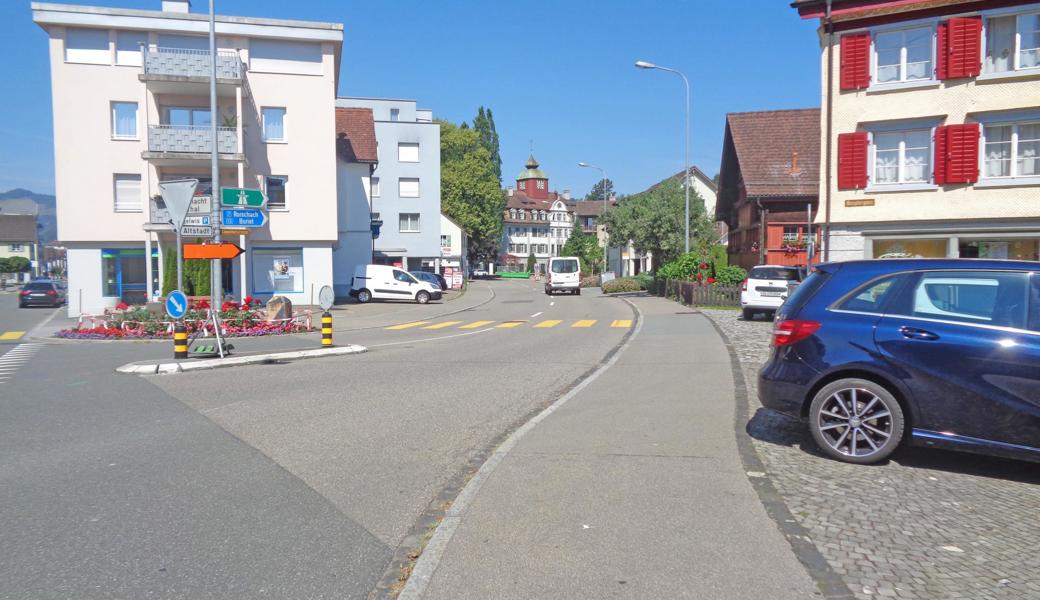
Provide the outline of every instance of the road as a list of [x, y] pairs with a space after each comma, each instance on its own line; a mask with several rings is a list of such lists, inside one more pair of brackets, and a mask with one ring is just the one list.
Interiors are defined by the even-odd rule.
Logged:
[[34, 353], [4, 385], [0, 424], [0, 598], [118, 597], [215, 598], [219, 597], [360, 598], [396, 576], [394, 562], [414, 548], [441, 507], [503, 436], [529, 418], [599, 363], [628, 334], [634, 312], [623, 300], [595, 295], [546, 297], [535, 282], [501, 281], [475, 284], [463, 299], [444, 304], [352, 306], [337, 323], [337, 343], [365, 344], [368, 354], [150, 378], [115, 375], [112, 368], [132, 360], [168, 354], [165, 343], [31, 344]]

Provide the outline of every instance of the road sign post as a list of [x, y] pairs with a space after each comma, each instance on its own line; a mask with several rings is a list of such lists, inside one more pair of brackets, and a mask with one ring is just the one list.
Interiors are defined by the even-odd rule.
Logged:
[[177, 249], [177, 289], [183, 289], [183, 270], [182, 243], [181, 234], [187, 214], [191, 207], [194, 194], [198, 183], [198, 179], [185, 179], [160, 182], [158, 186], [162, 197], [171, 217], [171, 223], [175, 229]]

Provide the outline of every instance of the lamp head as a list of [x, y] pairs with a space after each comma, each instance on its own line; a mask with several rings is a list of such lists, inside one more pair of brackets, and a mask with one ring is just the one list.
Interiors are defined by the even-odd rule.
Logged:
[[652, 69], [656, 68], [656, 64], [645, 61], [640, 60], [635, 62], [635, 66], [638, 68], [647, 69]]
[[589, 165], [587, 163], [583, 162], [579, 162], [578, 165], [580, 167], [589, 167]]

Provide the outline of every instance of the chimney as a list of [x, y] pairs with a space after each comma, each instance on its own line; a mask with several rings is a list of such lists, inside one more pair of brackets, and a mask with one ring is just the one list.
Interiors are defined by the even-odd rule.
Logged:
[[792, 175], [797, 175], [801, 173], [800, 169], [798, 165], [798, 152], [793, 150], [792, 155], [791, 165], [789, 173]]
[[162, 0], [162, 12], [179, 13], [185, 14], [190, 12], [191, 0]]
[[507, 195], [508, 197], [512, 197], [514, 194], [514, 189], [511, 185], [507, 187]]

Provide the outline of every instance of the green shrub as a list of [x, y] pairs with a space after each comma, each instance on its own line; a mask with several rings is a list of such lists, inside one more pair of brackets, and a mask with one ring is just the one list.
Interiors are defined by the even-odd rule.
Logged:
[[640, 286], [640, 289], [644, 290], [648, 290], [653, 285], [654, 277], [646, 273], [642, 273], [634, 276], [631, 279], [635, 280]]
[[601, 283], [599, 275], [591, 275], [582, 277], [580, 284], [581, 288], [595, 287], [599, 287]]
[[726, 286], [739, 285], [747, 276], [747, 272], [742, 268], [738, 266], [724, 266], [716, 270], [715, 280], [714, 285]]
[[657, 272], [658, 276], [665, 279], [687, 279], [699, 270], [699, 265], [708, 261], [695, 252], [691, 252], [681, 256], [674, 260], [661, 266]]
[[640, 283], [633, 278], [619, 278], [607, 282], [602, 285], [602, 292], [607, 293], [634, 292], [640, 291]]

